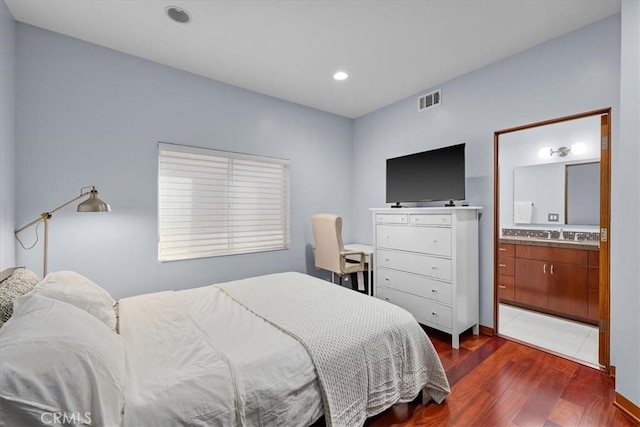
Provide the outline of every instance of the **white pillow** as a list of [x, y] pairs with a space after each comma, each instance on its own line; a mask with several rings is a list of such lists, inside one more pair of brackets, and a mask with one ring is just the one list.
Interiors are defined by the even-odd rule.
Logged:
[[115, 331], [116, 325], [116, 317], [114, 309], [115, 302], [108, 292], [87, 278], [73, 271], [60, 271], [49, 274], [39, 283], [34, 288], [31, 293], [62, 301], [71, 304], [88, 312], [100, 320], [111, 329]]
[[63, 424], [107, 426], [120, 426], [124, 401], [125, 365], [125, 351], [120, 337], [93, 316], [70, 304], [30, 293], [15, 300], [13, 316], [0, 330], [0, 347], [2, 351], [2, 368], [0, 372], [0, 415], [5, 425], [35, 425], [52, 424], [54, 419], [68, 420]]

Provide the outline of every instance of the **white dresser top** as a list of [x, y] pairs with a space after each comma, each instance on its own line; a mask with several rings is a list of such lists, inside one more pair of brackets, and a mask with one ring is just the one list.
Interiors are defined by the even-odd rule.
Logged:
[[409, 207], [393, 208], [389, 207], [381, 208], [370, 208], [370, 211], [375, 212], [380, 212], [400, 214], [433, 213], [450, 213], [455, 211], [472, 210], [481, 211], [484, 207], [476, 206], [461, 206], [447, 207], [441, 206], [443, 207]]

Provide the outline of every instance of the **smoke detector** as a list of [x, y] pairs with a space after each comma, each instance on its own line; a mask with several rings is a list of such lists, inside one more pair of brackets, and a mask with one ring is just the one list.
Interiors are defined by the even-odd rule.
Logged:
[[182, 24], [186, 24], [190, 22], [192, 18], [190, 14], [185, 10], [181, 8], [173, 6], [170, 6], [165, 9], [165, 12], [170, 19], [174, 21]]

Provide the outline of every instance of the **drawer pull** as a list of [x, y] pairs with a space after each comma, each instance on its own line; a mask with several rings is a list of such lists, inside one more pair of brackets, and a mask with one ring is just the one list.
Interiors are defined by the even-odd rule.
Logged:
[[499, 248], [499, 251], [506, 251], [506, 248]]
[[436, 312], [432, 312], [432, 315], [437, 317], [438, 316]]
[[506, 286], [504, 285], [499, 285], [498, 287], [502, 289], [506, 289]]
[[507, 267], [507, 265], [505, 264], [499, 264], [499, 267]]
[[385, 281], [390, 281], [389, 277], [387, 277], [386, 276]]
[[546, 274], [546, 262], [543, 266], [543, 274]]
[[433, 293], [437, 293], [437, 290], [433, 289], [430, 291]]
[[437, 270], [437, 266], [432, 266], [432, 270]]
[[391, 300], [387, 297], [383, 298], [387, 301], [389, 301]]
[[550, 270], [552, 276], [554, 273], [554, 265], [551, 265], [551, 269]]

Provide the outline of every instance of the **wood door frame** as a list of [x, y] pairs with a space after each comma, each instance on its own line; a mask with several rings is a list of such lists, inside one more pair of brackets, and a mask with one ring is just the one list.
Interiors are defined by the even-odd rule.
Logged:
[[499, 162], [499, 137], [504, 134], [557, 123], [599, 115], [601, 119], [600, 193], [600, 231], [606, 230], [607, 236], [600, 239], [599, 262], [599, 339], [598, 345], [600, 369], [611, 375], [612, 369], [610, 362], [610, 224], [611, 154], [611, 108], [605, 108], [552, 119], [494, 131], [494, 252], [493, 273], [494, 331], [500, 336], [498, 320], [499, 303], [498, 280], [498, 268], [500, 225]]

